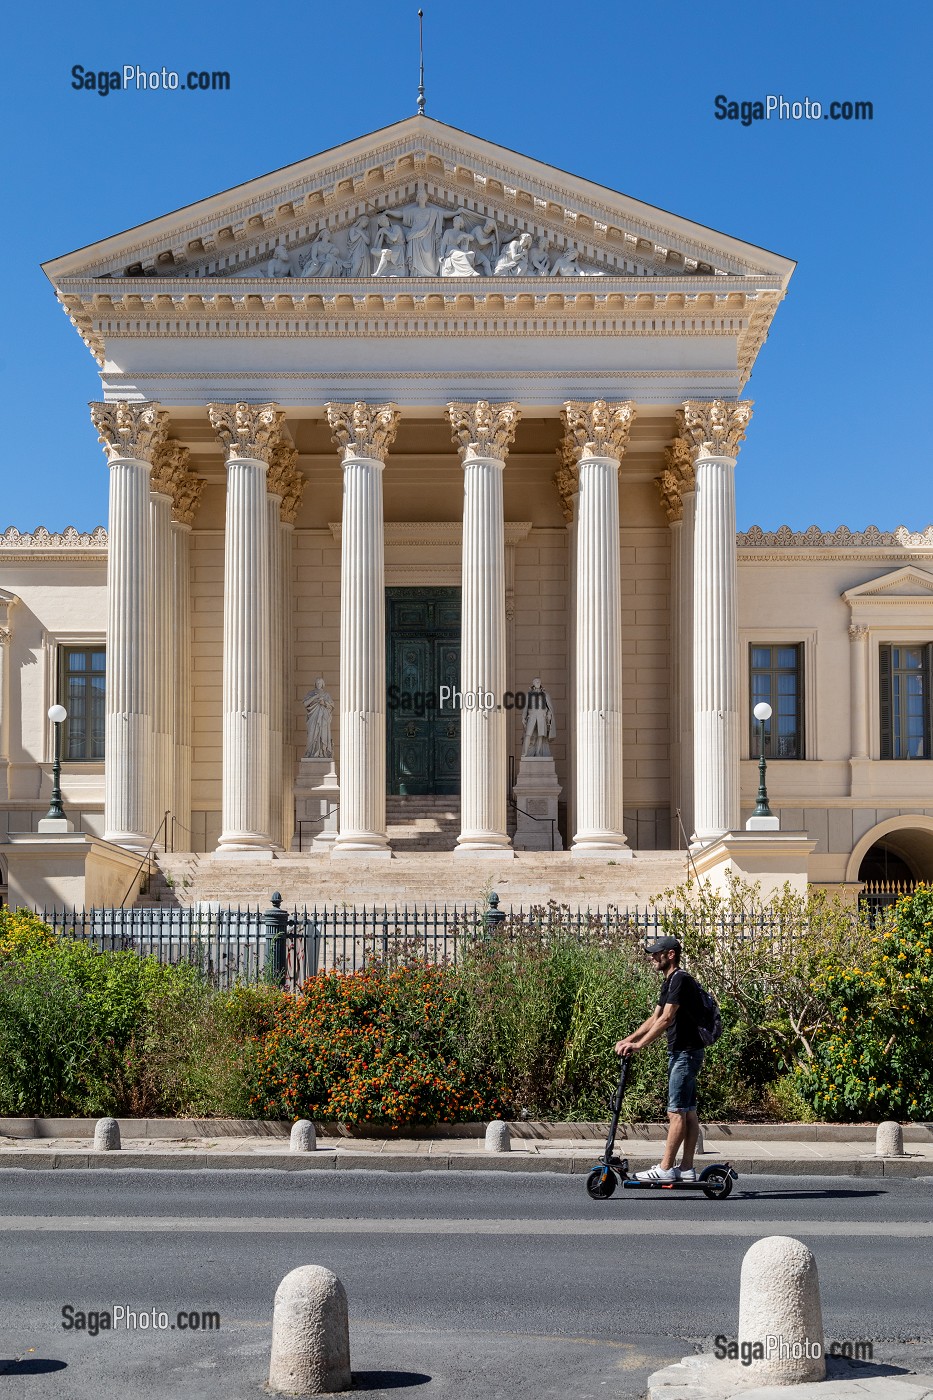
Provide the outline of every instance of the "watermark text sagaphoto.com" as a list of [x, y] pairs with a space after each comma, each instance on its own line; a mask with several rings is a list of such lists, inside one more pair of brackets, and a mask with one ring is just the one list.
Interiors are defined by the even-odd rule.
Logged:
[[189, 70], [183, 73], [163, 67], [156, 69], [146, 69], [137, 64], [125, 64], [119, 69], [107, 70], [88, 68], [76, 63], [71, 70], [71, 87], [77, 91], [94, 92], [103, 97], [118, 91], [155, 92], [180, 91], [230, 91], [230, 72], [222, 70]]
[[144, 1310], [131, 1308], [124, 1304], [112, 1303], [109, 1308], [95, 1309], [81, 1309], [72, 1304], [64, 1304], [61, 1310], [62, 1330], [87, 1332], [92, 1338], [109, 1331], [218, 1331], [221, 1326], [220, 1312], [205, 1310], [179, 1311], [173, 1314], [155, 1307]]
[[[753, 1341], [719, 1335], [714, 1338], [714, 1355], [717, 1359], [738, 1361], [746, 1367], [758, 1361], [820, 1358], [824, 1353], [824, 1344], [817, 1340], [806, 1339], [790, 1341], [785, 1337], [775, 1334]], [[834, 1340], [825, 1345], [825, 1355], [849, 1359], [869, 1361], [873, 1359], [873, 1342], [867, 1339], [852, 1340]]]
[[760, 99], [734, 99], [720, 93], [714, 99], [714, 116], [717, 121], [735, 121], [744, 127], [750, 127], [754, 122], [775, 120], [780, 121], [826, 120], [831, 121], [874, 121], [873, 102], [866, 100], [834, 100], [824, 103], [808, 97], [798, 100], [787, 98], [783, 95], [769, 94]]

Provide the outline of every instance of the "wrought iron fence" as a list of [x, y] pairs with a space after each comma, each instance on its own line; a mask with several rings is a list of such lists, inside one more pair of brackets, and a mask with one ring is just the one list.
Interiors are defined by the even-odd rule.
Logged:
[[[553, 904], [503, 913], [494, 894], [486, 906], [321, 907], [263, 911], [257, 906], [235, 908], [206, 905], [42, 911], [42, 918], [61, 936], [83, 940], [100, 951], [131, 951], [169, 963], [187, 962], [199, 968], [218, 988], [270, 980], [295, 991], [308, 976], [327, 971], [354, 972], [376, 962], [417, 956], [433, 963], [457, 964], [470, 944], [504, 925], [506, 935], [521, 930], [547, 938], [557, 933], [588, 943], [623, 939], [638, 944], [664, 931], [664, 913], [659, 907], [575, 909]], [[718, 916], [715, 930], [725, 939], [751, 938], [781, 945], [795, 934], [774, 915], [751, 911]]]

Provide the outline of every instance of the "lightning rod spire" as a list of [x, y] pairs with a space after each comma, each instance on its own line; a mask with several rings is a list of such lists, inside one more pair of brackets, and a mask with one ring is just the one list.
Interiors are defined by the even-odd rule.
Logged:
[[420, 78], [418, 93], [417, 111], [419, 115], [425, 114], [425, 97], [424, 74], [423, 43], [423, 11], [418, 9], [419, 27]]

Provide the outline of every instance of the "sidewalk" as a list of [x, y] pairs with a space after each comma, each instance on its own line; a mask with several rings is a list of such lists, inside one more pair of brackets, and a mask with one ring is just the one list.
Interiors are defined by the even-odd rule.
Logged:
[[[93, 1151], [93, 1120], [0, 1120], [0, 1168], [69, 1169], [83, 1168], [340, 1170], [357, 1169], [404, 1171], [483, 1170], [585, 1174], [602, 1153], [604, 1125], [516, 1124], [509, 1153], [485, 1152], [482, 1125], [459, 1125], [442, 1136], [344, 1136], [329, 1124], [319, 1136], [314, 1154], [289, 1151], [289, 1124], [154, 1120], [120, 1120], [123, 1149], [117, 1153]], [[881, 1159], [875, 1156], [873, 1125], [783, 1125], [786, 1137], [770, 1135], [782, 1125], [710, 1125], [705, 1128], [705, 1152], [696, 1159], [699, 1168], [726, 1159], [739, 1173], [919, 1177], [933, 1177], [933, 1135], [925, 1124], [905, 1128], [905, 1157]], [[659, 1160], [661, 1125], [641, 1125], [617, 1140], [617, 1150], [636, 1171]], [[833, 1134], [821, 1141], [814, 1129]]]

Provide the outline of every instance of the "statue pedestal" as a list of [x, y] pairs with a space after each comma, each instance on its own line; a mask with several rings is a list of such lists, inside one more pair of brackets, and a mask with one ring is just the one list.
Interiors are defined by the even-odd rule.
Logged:
[[339, 786], [333, 759], [314, 759], [303, 757], [300, 761], [295, 787], [296, 830], [291, 843], [291, 849], [331, 849], [338, 833], [338, 818]]
[[562, 788], [557, 779], [553, 756], [525, 756], [521, 757], [517, 779], [513, 790], [517, 811], [517, 825], [512, 845], [517, 850], [563, 850], [562, 839], [557, 827], [558, 801]]

